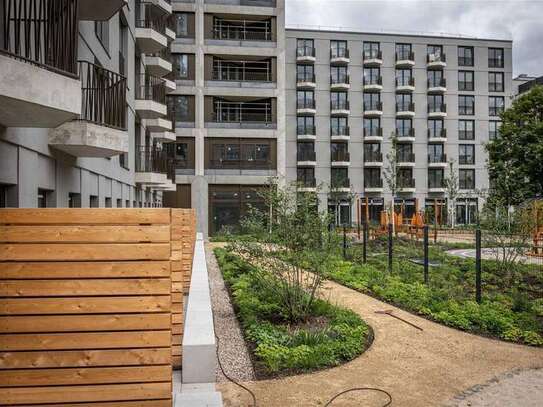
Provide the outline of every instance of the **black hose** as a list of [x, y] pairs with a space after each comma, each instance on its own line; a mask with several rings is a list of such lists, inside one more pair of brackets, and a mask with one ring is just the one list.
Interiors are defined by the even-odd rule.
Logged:
[[391, 394], [384, 390], [378, 388], [368, 387], [363, 387], [359, 388], [354, 388], [348, 389], [337, 394], [328, 401], [324, 406], [325, 407], [326, 407], [330, 406], [333, 401], [338, 398], [344, 394], [351, 392], [360, 391], [374, 391], [382, 393], [387, 395], [387, 396], [389, 400], [381, 407], [386, 407], [391, 405], [392, 401], [392, 397]]

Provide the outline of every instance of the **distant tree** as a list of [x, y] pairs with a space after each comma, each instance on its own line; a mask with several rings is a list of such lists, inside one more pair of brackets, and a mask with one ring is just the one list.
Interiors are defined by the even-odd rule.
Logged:
[[488, 168], [491, 185], [489, 204], [493, 206], [505, 205], [506, 207], [517, 205], [529, 198], [543, 195], [543, 86], [536, 86], [532, 90], [516, 99], [511, 107], [502, 114], [502, 124], [498, 135], [485, 146], [489, 155]]
[[394, 202], [397, 192], [399, 186], [398, 183], [398, 138], [394, 131], [391, 135], [391, 149], [386, 155], [387, 166], [384, 168], [383, 173], [384, 178], [389, 190], [390, 190], [392, 196], [391, 201], [389, 206], [389, 210], [390, 222], [394, 225], [393, 219], [394, 209]]
[[448, 225], [454, 228], [456, 221], [456, 200], [459, 194], [459, 188], [458, 175], [454, 164], [455, 164], [454, 160], [450, 159], [448, 165], [449, 163], [449, 168], [448, 175], [445, 177], [444, 182], [446, 190], [447, 202], [448, 209], [447, 213], [448, 217]]

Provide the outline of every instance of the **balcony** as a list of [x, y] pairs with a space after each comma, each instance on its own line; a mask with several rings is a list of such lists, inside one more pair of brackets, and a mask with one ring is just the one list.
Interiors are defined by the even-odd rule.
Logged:
[[374, 151], [370, 151], [372, 152], [365, 153], [364, 156], [364, 165], [367, 167], [379, 167], [383, 166], [383, 154], [380, 152]]
[[377, 92], [382, 91], [383, 87], [382, 82], [382, 78], [381, 76], [373, 77], [365, 77], [367, 76], [363, 77], [363, 91], [366, 92]]
[[447, 134], [446, 129], [439, 129], [435, 131], [431, 129], [428, 129], [428, 142], [431, 143], [442, 143], [447, 141]]
[[445, 67], [446, 67], [446, 55], [442, 53], [440, 54], [428, 54], [426, 59], [427, 63], [427, 68], [430, 69], [441, 69]]
[[272, 20], [241, 20], [231, 19], [215, 18], [213, 25], [213, 39], [222, 41], [251, 42], [270, 42], [274, 41], [272, 30]]
[[350, 62], [350, 54], [348, 49], [344, 48], [334, 48], [330, 50], [330, 64], [334, 65], [347, 64]]
[[413, 128], [397, 128], [395, 133], [397, 138], [398, 138], [398, 141], [403, 142], [414, 142], [416, 141], [415, 134], [415, 129]]
[[152, 11], [153, 5], [149, 3], [144, 3], [136, 9], [135, 34], [136, 42], [139, 49], [142, 53], [149, 54], [156, 53], [167, 47], [168, 43], [168, 39], [166, 35], [166, 20], [164, 17], [155, 15]]
[[383, 139], [383, 132], [382, 128], [378, 127], [380, 128], [364, 128], [364, 141], [382, 141]]
[[363, 62], [364, 66], [381, 66], [383, 62], [382, 54], [382, 50], [365, 50], [367, 51], [363, 51]]
[[383, 112], [383, 107], [382, 102], [378, 101], [377, 102], [373, 102], [369, 103], [364, 102], [363, 105], [364, 112], [363, 113], [365, 117], [375, 117], [382, 116]]
[[396, 92], [401, 93], [406, 92], [410, 93], [415, 91], [415, 78], [413, 77], [409, 77], [407, 78], [396, 78], [395, 82], [396, 86]]
[[335, 192], [344, 193], [349, 193], [351, 190], [350, 179], [347, 177], [339, 177], [335, 178], [332, 178], [330, 188], [332, 190]]
[[145, 121], [145, 127], [151, 132], [162, 132], [173, 131], [174, 129], [174, 125], [172, 121], [168, 119], [164, 118], [159, 118], [155, 119], [150, 119]]
[[[272, 73], [272, 65], [271, 60], [258, 61], [221, 59], [215, 59], [213, 62], [212, 80], [226, 82], [223, 86], [232, 86], [232, 83], [239, 82], [247, 82], [263, 84], [272, 84], [273, 80]], [[244, 86], [240, 84], [239, 86]]]
[[428, 107], [428, 117], [431, 118], [445, 118], [447, 115], [446, 104], [442, 103], [443, 104], [429, 104]]
[[431, 168], [443, 168], [447, 167], [447, 158], [446, 154], [429, 154], [428, 157], [428, 167]]
[[316, 52], [314, 47], [300, 47], [296, 49], [296, 62], [299, 63], [314, 63], [316, 60]]
[[340, 151], [332, 151], [331, 154], [331, 166], [334, 167], [348, 167], [350, 164], [350, 155], [348, 151], [338, 150]]
[[81, 94], [82, 106], [79, 119], [67, 122], [49, 131], [49, 146], [77, 157], [96, 157], [105, 158], [128, 152], [129, 148], [129, 143], [126, 120], [126, 91], [127, 87], [126, 78], [118, 74], [86, 61], [79, 61], [79, 68], [81, 86], [80, 90]]
[[135, 173], [135, 182], [141, 185], [150, 187], [168, 183], [168, 162], [165, 154], [162, 150], [149, 147], [149, 148], [141, 146], [136, 148]]
[[140, 84], [136, 85], [135, 106], [136, 113], [143, 119], [157, 119], [167, 115], [166, 97], [166, 92], [164, 80], [160, 78], [147, 74], [141, 74], [138, 79], [139, 79]]
[[3, 9], [0, 13], [2, 21], [0, 48], [0, 124], [6, 127], [31, 127], [54, 128], [65, 122], [76, 119], [81, 112], [81, 86], [78, 76], [77, 51], [78, 42], [76, 29], [69, 30], [65, 27], [77, 27], [78, 19], [77, 12], [78, 0], [65, 0], [62, 7], [53, 7], [56, 3], [37, 0], [11, 0], [8, 5], [4, 1]]
[[331, 115], [336, 116], [348, 116], [350, 113], [350, 105], [348, 100], [336, 100], [330, 102]]
[[314, 177], [306, 177], [304, 178], [298, 178], [297, 181], [298, 187], [297, 185], [297, 190], [300, 192], [315, 192], [316, 190], [316, 178]]
[[297, 75], [296, 82], [296, 84], [298, 89], [315, 89], [316, 87], [316, 78], [315, 74], [305, 74], [303, 75]]
[[350, 89], [350, 78], [348, 74], [341, 74], [339, 75], [334, 75], [330, 77], [330, 89], [333, 90], [346, 90]]
[[297, 100], [297, 114], [300, 115], [315, 115], [316, 113], [316, 105], [315, 100]]
[[128, 4], [128, 0], [80, 0], [78, 15], [80, 20], [87, 21], [107, 21], [112, 17], [123, 7]]
[[255, 159], [254, 157], [242, 159], [229, 159], [226, 157], [221, 157], [221, 158], [209, 161], [209, 168], [205, 170], [206, 175], [232, 175], [267, 176], [272, 176], [276, 175], [276, 167], [270, 159]]
[[311, 141], [316, 139], [316, 127], [312, 125], [307, 125], [305, 126], [297, 126], [297, 139], [300, 140], [311, 140]]
[[143, 61], [145, 66], [148, 73], [157, 77], [162, 77], [172, 72], [172, 68], [171, 55], [169, 49], [165, 48], [160, 51], [155, 53], [144, 55]]
[[395, 63], [396, 67], [400, 68], [403, 67], [413, 67], [415, 64], [415, 57], [414, 52], [410, 51], [406, 51], [404, 52], [400, 52], [395, 54]]
[[221, 100], [214, 100], [213, 121], [210, 123], [206, 123], [206, 127], [217, 128], [261, 129], [274, 129], [277, 127], [273, 116], [272, 103], [267, 101], [236, 102], [232, 101]]
[[444, 180], [440, 180], [437, 182], [433, 182], [430, 180], [428, 180], [428, 193], [445, 193], [446, 191], [446, 186]]
[[413, 153], [399, 153], [397, 156], [397, 166], [400, 167], [414, 167], [415, 165], [415, 154]]
[[350, 138], [350, 130], [349, 126], [338, 126], [336, 127], [331, 127], [330, 131], [331, 135], [331, 141], [348, 141]]
[[413, 193], [416, 191], [415, 184], [415, 179], [413, 178], [401, 178], [401, 176], [398, 180], [398, 184], [397, 186], [398, 192], [403, 193]]
[[405, 102], [401, 103], [397, 103], [396, 106], [396, 116], [398, 117], [402, 117], [413, 118], [415, 115], [415, 104], [412, 102]]
[[374, 179], [365, 177], [364, 180], [364, 191], [367, 193], [382, 193], [383, 191], [383, 182], [382, 178]]
[[297, 166], [304, 167], [302, 166], [307, 166], [312, 167], [316, 166], [316, 155], [315, 151], [298, 151], [297, 154]]
[[446, 86], [446, 79], [444, 78], [441, 78], [433, 80], [429, 79], [427, 81], [427, 89], [428, 93], [445, 93], [447, 89]]

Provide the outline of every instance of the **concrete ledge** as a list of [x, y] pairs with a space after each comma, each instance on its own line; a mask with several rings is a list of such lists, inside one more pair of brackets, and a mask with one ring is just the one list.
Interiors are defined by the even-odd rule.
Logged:
[[216, 368], [216, 346], [208, 274], [202, 233], [198, 233], [194, 251], [192, 274], [185, 320], [183, 339], [183, 347], [182, 380], [183, 384], [200, 383], [214, 383]]

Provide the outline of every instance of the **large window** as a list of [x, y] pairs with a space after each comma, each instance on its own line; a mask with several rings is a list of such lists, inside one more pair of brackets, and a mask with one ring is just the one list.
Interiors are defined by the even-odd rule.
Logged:
[[397, 146], [397, 157], [396, 157], [398, 162], [413, 162], [415, 161], [413, 151], [413, 144], [411, 143], [398, 143]]
[[188, 54], [172, 54], [174, 78], [180, 80], [187, 79], [189, 75]]
[[107, 52], [109, 52], [109, 21], [95, 21], [95, 33], [99, 41]]
[[489, 92], [503, 92], [504, 90], [504, 73], [502, 72], [489, 72], [488, 80], [488, 84]]
[[297, 93], [297, 106], [299, 109], [308, 108], [313, 109], [315, 108], [314, 91], [310, 90], [298, 90]]
[[445, 187], [444, 176], [444, 170], [442, 169], [429, 169], [428, 172], [428, 188], [443, 188]]
[[365, 187], [374, 188], [382, 188], [383, 186], [382, 180], [381, 177], [381, 172], [380, 168], [365, 168], [364, 171], [364, 185]]
[[315, 82], [314, 67], [313, 65], [305, 64], [301, 64], [296, 66], [297, 72], [297, 82]]
[[348, 97], [348, 93], [346, 92], [331, 92], [330, 94], [331, 106], [332, 109], [349, 109]]
[[491, 68], [503, 68], [504, 66], [504, 49], [502, 48], [489, 48], [488, 51], [488, 67]]
[[396, 60], [412, 60], [414, 57], [412, 53], [412, 45], [410, 44], [396, 44], [395, 48], [396, 54]]
[[474, 72], [472, 71], [459, 71], [458, 74], [458, 90], [461, 91], [473, 91], [474, 89]]
[[381, 162], [382, 160], [381, 148], [381, 144], [379, 143], [365, 143], [364, 146], [364, 161], [367, 162]]
[[381, 129], [381, 125], [380, 118], [364, 118], [363, 124], [364, 126], [364, 136], [367, 137], [377, 137], [382, 136]]
[[373, 68], [364, 68], [363, 75], [363, 80], [364, 84], [381, 84], [381, 77], [380, 68], [376, 67], [371, 67]]
[[[261, 141], [242, 139], [237, 140], [231, 140], [223, 142], [219, 140], [214, 140], [208, 143], [211, 145], [211, 162], [208, 168], [217, 169], [223, 168], [240, 169], [270, 169], [273, 163], [272, 154], [272, 144], [266, 140]], [[189, 153], [183, 152], [187, 155]]]
[[316, 186], [315, 177], [315, 169], [311, 167], [299, 167], [301, 168], [297, 168], [297, 182], [302, 184], [302, 185], [310, 187], [314, 187]]
[[428, 61], [432, 62], [437, 61], [442, 61], [444, 60], [443, 49], [441, 45], [428, 45], [427, 48]]
[[489, 116], [499, 116], [504, 110], [505, 101], [504, 97], [500, 96], [490, 96], [489, 99]]
[[398, 137], [412, 137], [414, 136], [412, 124], [412, 119], [407, 119], [403, 118], [401, 119], [396, 119], [396, 132]]
[[377, 42], [364, 42], [363, 47], [363, 59], [377, 59], [381, 58], [380, 48], [380, 44]]
[[330, 42], [331, 54], [331, 58], [337, 58], [348, 57], [347, 45], [347, 41], [339, 40], [331, 40]]
[[314, 49], [314, 43], [313, 39], [297, 39], [297, 56], [315, 56]]
[[489, 139], [491, 140], [496, 138], [499, 134], [499, 130], [501, 125], [501, 121], [489, 121]]
[[363, 96], [363, 101], [364, 110], [368, 111], [369, 110], [382, 110], [381, 103], [381, 97], [380, 93], [364, 93]]
[[410, 93], [397, 93], [396, 96], [396, 110], [399, 112], [410, 111], [414, 111], [414, 106], [412, 102], [412, 94]]
[[475, 139], [474, 128], [474, 121], [472, 120], [459, 120], [458, 123], [458, 132], [459, 140], [473, 140]]
[[458, 49], [458, 65], [461, 66], [474, 66], [474, 51], [473, 47], [463, 46], [459, 46]]
[[475, 164], [475, 146], [472, 144], [459, 144], [459, 164], [462, 165], [471, 165]]
[[443, 71], [441, 70], [428, 70], [427, 73], [428, 82], [428, 86], [429, 88], [433, 87], [437, 87], [444, 86], [443, 75]]
[[476, 223], [477, 219], [478, 207], [477, 198], [458, 198], [456, 208], [456, 224], [472, 224]]
[[189, 15], [188, 13], [179, 12], [175, 12], [174, 14], [175, 18], [175, 23], [176, 37], [179, 38], [188, 37], [189, 33], [188, 25]]
[[444, 150], [444, 145], [440, 143], [435, 143], [433, 144], [428, 144], [427, 151], [428, 149], [428, 162], [432, 163], [436, 163], [445, 162], [444, 157], [445, 159]]
[[345, 66], [331, 66], [330, 68], [331, 82], [332, 84], [339, 83], [348, 83], [347, 67]]
[[81, 206], [81, 195], [78, 193], [69, 193], [68, 196], [68, 207], [71, 208], [80, 208]]
[[298, 116], [297, 119], [297, 134], [302, 135], [314, 135], [315, 133], [314, 116]]
[[442, 119], [429, 119], [428, 122], [429, 137], [432, 138], [440, 138], [444, 136], [443, 131], [444, 127], [444, 123]]
[[399, 86], [410, 86], [414, 85], [412, 70], [410, 69], [397, 69], [396, 72], [396, 85]]
[[458, 98], [458, 114], [461, 115], [474, 115], [475, 113], [475, 97], [471, 95], [459, 95]]
[[331, 117], [330, 119], [331, 133], [332, 136], [339, 135], [348, 135], [348, 118], [346, 117]]
[[443, 95], [439, 94], [432, 94], [427, 96], [428, 102], [428, 111], [431, 112], [440, 112], [444, 111], [444, 99]]
[[473, 169], [459, 169], [459, 189], [475, 189], [475, 170]]
[[193, 122], [194, 120], [190, 113], [189, 102], [189, 96], [179, 95], [167, 96], [168, 113], [169, 111], [170, 117], [174, 118], [176, 122]]

